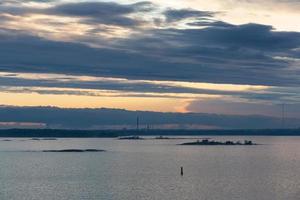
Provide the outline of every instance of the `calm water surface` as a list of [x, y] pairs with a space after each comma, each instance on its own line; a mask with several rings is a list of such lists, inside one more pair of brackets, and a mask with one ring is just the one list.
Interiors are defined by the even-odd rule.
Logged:
[[[150, 140], [130, 141], [111, 139], [60, 139], [53, 141], [34, 141], [27, 138], [15, 138], [10, 141], [4, 141], [0, 137], [0, 200], [7, 200], [107, 200], [215, 200], [231, 200], [235, 199], [248, 200], [300, 200], [300, 137], [235, 137], [211, 137], [217, 140], [238, 140], [251, 139], [256, 142], [265, 145], [251, 146], [180, 146], [175, 144], [195, 140]], [[40, 150], [63, 149], [69, 148], [94, 148], [107, 150], [106, 152], [76, 153], [53, 153], [39, 152]], [[180, 166], [184, 166], [184, 176], [180, 177]]]

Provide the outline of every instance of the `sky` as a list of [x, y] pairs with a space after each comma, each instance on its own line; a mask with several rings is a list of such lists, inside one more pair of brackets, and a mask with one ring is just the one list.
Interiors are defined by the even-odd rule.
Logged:
[[35, 107], [46, 106], [77, 109], [84, 108], [90, 109], [107, 108], [164, 112], [175, 112], [186, 113], [190, 112], [235, 115], [265, 115], [275, 117], [281, 117], [283, 104], [285, 105], [285, 116], [300, 119], [300, 0], [294, 0], [171, 0], [165, 1], [91, 0], [3, 0], [0, 3], [0, 106], [5, 107]]

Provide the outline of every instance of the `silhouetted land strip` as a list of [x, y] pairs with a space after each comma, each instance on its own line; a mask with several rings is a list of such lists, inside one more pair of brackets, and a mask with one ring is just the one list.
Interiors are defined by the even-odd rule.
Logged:
[[94, 149], [64, 149], [60, 150], [43, 150], [43, 152], [103, 152], [106, 150]]
[[226, 142], [214, 141], [212, 139], [212, 141], [205, 139], [201, 141], [199, 140], [195, 141], [197, 142], [182, 143], [181, 145], [201, 145], [206, 146], [223, 145], [229, 146], [240, 145], [244, 145], [248, 146], [253, 145], [258, 145], [254, 143], [250, 140], [246, 140], [242, 143], [238, 141], [239, 142], [227, 141]]
[[148, 139], [163, 140], [176, 140], [180, 139], [182, 140], [189, 139], [187, 140], [194, 139], [198, 139], [196, 140], [203, 139], [212, 139], [210, 138], [206, 138], [208, 137], [203, 138], [197, 137], [181, 137], [177, 136], [173, 137], [161, 136], [161, 135], [154, 138], [150, 138]]
[[52, 129], [8, 129], [6, 130], [0, 130], [0, 137], [15, 137], [48, 138], [58, 138], [62, 137], [67, 138], [80, 138], [103, 137], [109, 138], [116, 137], [114, 138], [120, 137], [136, 135], [143, 136], [190, 136], [198, 136], [205, 135], [203, 136], [215, 135], [220, 136], [224, 135], [237, 136], [249, 135], [266, 136], [300, 136], [300, 129], [262, 129], [232, 130], [160, 130], [156, 129], [148, 130], [74, 130]]
[[[135, 135], [137, 136], [128, 136], [118, 137], [119, 140], [154, 140], [152, 139], [157, 140], [169, 140], [178, 139], [176, 140], [181, 139], [202, 139], [200, 138], [183, 137], [177, 137], [179, 136], [173, 137], [159, 136], [152, 138], [147, 137], [147, 138], [139, 136]], [[211, 139], [209, 138], [204, 138], [207, 139]]]
[[122, 140], [143, 140], [145, 139], [139, 136], [122, 136], [124, 137], [120, 137], [117, 139]]
[[58, 140], [55, 138], [31, 138], [31, 140], [39, 140], [37, 141], [42, 140]]

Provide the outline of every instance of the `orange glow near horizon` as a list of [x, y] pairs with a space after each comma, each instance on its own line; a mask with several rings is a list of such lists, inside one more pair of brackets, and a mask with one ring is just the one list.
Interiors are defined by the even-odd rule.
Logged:
[[185, 112], [186, 100], [182, 99], [170, 98], [158, 98], [136, 97], [120, 97], [98, 96], [72, 95], [66, 95], [27, 93], [12, 93], [0, 92], [0, 105], [15, 106], [51, 106], [65, 108], [117, 108], [131, 110], [160, 111], [158, 112]]
[[[91, 89], [55, 87], [9, 87], [1, 86], [4, 88], [0, 93], [0, 105], [21, 106], [51, 106], [65, 108], [115, 108], [131, 110], [140, 110], [166, 112], [187, 112], [186, 108], [191, 101], [202, 99], [219, 99], [230, 98], [230, 95], [219, 95], [218, 92], [262, 92], [271, 87], [266, 86], [256, 85], [252, 86], [248, 85], [222, 84], [194, 82], [172, 81], [138, 80], [131, 80], [123, 78], [103, 77], [81, 76], [76, 76], [60, 74], [19, 73], [0, 72], [0, 77], [13, 77], [17, 79], [46, 81], [49, 80], [59, 83], [71, 83], [76, 80], [79, 83], [91, 82], [101, 86], [101, 83], [124, 84], [133, 85], [132, 91], [96, 89]], [[175, 91], [155, 92], [148, 91], [142, 92], [134, 90], [134, 84], [148, 84], [156, 87], [185, 88], [195, 89], [194, 93], [176, 93]], [[215, 93], [210, 94], [210, 91], [215, 91]]]
[[[191, 101], [202, 99], [228, 99], [231, 95], [219, 95], [223, 92], [251, 92], [258, 93], [267, 90], [270, 86], [254, 85], [222, 84], [211, 83], [176, 81], [140, 80], [132, 80], [123, 78], [84, 76], [79, 76], [59, 74], [25, 73], [16, 73], [0, 72], [0, 77], [13, 77], [17, 79], [47, 81], [49, 80], [55, 83], [67, 83], [78, 82], [80, 88], [80, 83], [88, 83], [99, 85], [99, 89], [89, 89], [65, 87], [32, 87], [34, 86], [23, 87], [19, 86], [9, 87], [2, 86], [3, 90], [0, 93], [0, 105], [21, 106], [51, 106], [65, 108], [114, 108], [132, 110], [139, 110], [165, 112], [187, 112], [186, 108]], [[151, 90], [142, 92], [133, 88], [137, 84], [147, 84], [155, 87], [193, 89], [191, 93], [176, 93], [176, 90], [170, 89], [170, 93], [166, 88], [165, 92], [151, 92]], [[123, 84], [132, 85], [132, 89], [128, 91], [116, 88], [115, 90], [100, 89], [102, 83], [109, 84]]]
[[83, 76], [78, 76], [59, 74], [53, 74], [49, 73], [45, 74], [39, 73], [16, 73], [0, 72], [0, 76], [9, 76], [13, 75], [14, 77], [31, 80], [49, 80], [47, 79], [66, 82], [75, 80], [83, 82], [86, 81], [94, 81], [92, 82], [101, 81], [107, 81], [123, 83], [146, 83], [150, 84], [166, 86], [181, 87], [196, 89], [202, 89], [222, 91], [253, 91], [264, 90], [270, 88], [269, 86], [259, 85], [251, 85], [233, 84], [211, 83], [199, 82], [177, 81], [169, 81], [161, 80], [163, 81], [153, 80], [133, 80], [122, 78], [105, 77]]

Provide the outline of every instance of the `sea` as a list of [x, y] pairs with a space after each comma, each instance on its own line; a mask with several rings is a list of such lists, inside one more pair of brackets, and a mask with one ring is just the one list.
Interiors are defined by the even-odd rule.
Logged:
[[[206, 136], [214, 140], [221, 141], [231, 140], [236, 141], [251, 140], [260, 145], [246, 146], [189, 146], [177, 145], [182, 143], [196, 141], [195, 137], [159, 140], [149, 136], [144, 140], [119, 140], [115, 138], [59, 138], [55, 140], [34, 140], [30, 138], [0, 138], [0, 200], [7, 200], [300, 200], [300, 137], [275, 136]], [[63, 149], [103, 149], [105, 152], [43, 152], [43, 150], [61, 150]], [[183, 175], [179, 172], [183, 166]]]

